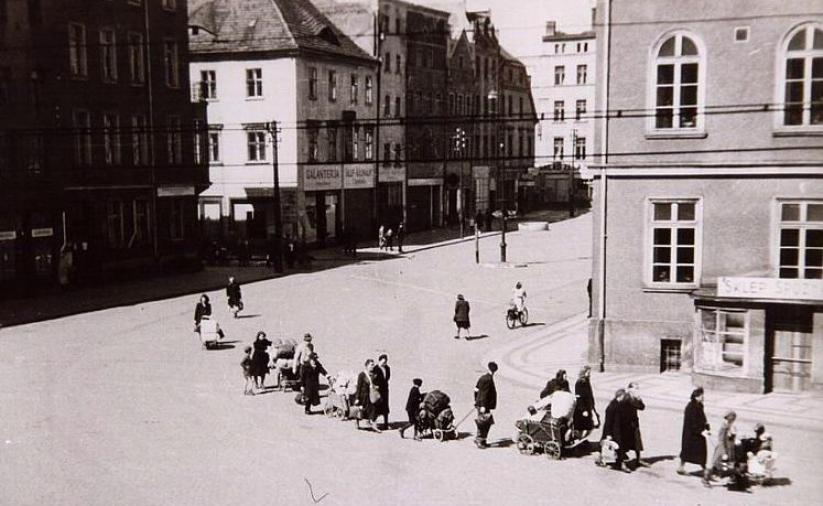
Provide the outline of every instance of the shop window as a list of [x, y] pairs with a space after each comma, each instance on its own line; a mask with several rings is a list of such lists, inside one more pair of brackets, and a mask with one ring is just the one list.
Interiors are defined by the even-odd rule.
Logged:
[[133, 201], [133, 222], [134, 233], [132, 237], [130, 246], [144, 245], [149, 243], [151, 236], [150, 213], [150, 204], [149, 200], [139, 199]]
[[681, 369], [682, 361], [682, 341], [678, 339], [662, 339], [661, 344], [660, 372], [674, 371], [678, 371]]
[[172, 240], [182, 240], [185, 235], [185, 205], [187, 203], [183, 200], [172, 200], [170, 207], [169, 235]]
[[697, 285], [700, 273], [701, 237], [700, 218], [700, 203], [697, 199], [685, 200], [655, 200], [651, 201], [649, 206], [650, 256], [647, 273], [647, 281], [652, 286], [692, 287]]
[[819, 201], [793, 201], [779, 202], [779, 277], [793, 279], [823, 279], [823, 200]]
[[746, 348], [749, 332], [749, 320], [747, 311], [740, 311], [712, 308], [699, 308], [700, 318], [700, 338], [698, 354], [695, 361], [696, 367], [703, 370], [729, 373], [744, 372], [746, 364]]
[[120, 201], [109, 201], [106, 206], [107, 226], [107, 239], [109, 247], [114, 248], [119, 248], [123, 247], [125, 238], [125, 228], [123, 203]]

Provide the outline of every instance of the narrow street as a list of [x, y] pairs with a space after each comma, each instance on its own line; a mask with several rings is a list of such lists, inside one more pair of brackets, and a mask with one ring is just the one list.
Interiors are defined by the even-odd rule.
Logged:
[[[196, 295], [153, 301], [0, 330], [0, 503], [12, 505], [49, 504], [125, 505], [324, 504], [586, 504], [611, 501], [617, 494], [632, 504], [801, 504], [821, 491], [816, 466], [823, 429], [801, 430], [782, 425], [773, 427], [782, 487], [754, 488], [751, 494], [731, 493], [720, 486], [704, 490], [698, 478], [675, 475], [683, 409], [649, 403], [640, 420], [650, 468], [628, 474], [596, 468], [593, 455], [556, 462], [537, 456], [521, 456], [511, 442], [515, 422], [540, 391], [530, 353], [556, 354], [540, 363], [547, 366], [542, 383], [562, 365], [574, 380], [587, 344], [566, 329], [585, 323], [592, 215], [552, 224], [550, 231], [508, 234], [510, 267], [496, 266], [499, 236], [481, 240], [481, 265], [474, 264], [474, 243], [466, 242], [424, 250], [388, 260], [368, 261], [243, 285], [245, 315], [231, 320], [222, 291], [210, 292], [216, 314], [230, 344], [223, 350], [202, 351], [191, 324]], [[461, 440], [445, 442], [401, 440], [393, 429], [379, 434], [355, 430], [354, 423], [304, 415], [291, 393], [272, 392], [252, 397], [242, 395], [241, 351], [261, 328], [272, 338], [296, 338], [311, 331], [320, 360], [330, 372], [361, 369], [364, 360], [387, 352], [392, 369], [391, 394], [392, 421], [403, 421], [406, 396], [413, 377], [422, 377], [424, 391], [438, 388], [449, 394], [458, 420], [471, 409], [473, 385], [489, 359], [499, 361], [497, 422], [489, 436], [499, 444], [481, 452], [470, 442], [474, 429], [471, 417], [459, 427]], [[504, 315], [513, 285], [519, 280], [525, 283], [533, 326], [506, 330]], [[456, 294], [463, 293], [472, 306], [472, 341], [455, 340], [452, 313]], [[755, 420], [739, 419], [739, 431], [749, 431]], [[605, 395], [598, 389], [598, 410], [605, 411]], [[615, 377], [595, 375], [592, 382], [615, 381]]]

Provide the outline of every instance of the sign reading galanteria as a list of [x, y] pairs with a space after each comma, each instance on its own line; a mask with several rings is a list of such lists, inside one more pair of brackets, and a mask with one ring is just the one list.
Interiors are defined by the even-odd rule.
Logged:
[[744, 277], [719, 277], [717, 295], [721, 297], [756, 299], [814, 300], [823, 302], [823, 280], [807, 279], [788, 279]]
[[49, 237], [53, 235], [53, 228], [47, 227], [45, 228], [35, 228], [31, 230], [31, 237]]

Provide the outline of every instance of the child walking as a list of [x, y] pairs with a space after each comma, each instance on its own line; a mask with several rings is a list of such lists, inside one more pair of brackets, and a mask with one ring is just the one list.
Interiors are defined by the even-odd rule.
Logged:
[[243, 374], [245, 382], [244, 389], [244, 395], [254, 395], [254, 385], [251, 372], [252, 359], [251, 356], [252, 348], [248, 345], [244, 350], [245, 355], [241, 362], [241, 366], [243, 370]]
[[420, 387], [422, 386], [422, 379], [416, 377], [413, 381], [413, 385], [409, 392], [406, 405], [406, 410], [408, 417], [408, 424], [401, 428], [399, 432], [401, 438], [404, 438], [404, 434], [407, 429], [413, 427], [414, 431], [413, 436], [414, 440], [420, 440], [418, 424], [417, 423], [417, 416], [420, 411], [420, 405], [423, 400], [423, 395], [420, 391]]

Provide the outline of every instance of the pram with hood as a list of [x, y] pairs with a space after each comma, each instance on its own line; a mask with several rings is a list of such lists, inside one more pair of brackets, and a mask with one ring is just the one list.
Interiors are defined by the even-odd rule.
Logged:
[[574, 449], [585, 440], [580, 437], [580, 433], [574, 429], [573, 420], [573, 415], [576, 405], [576, 401], [573, 395], [564, 390], [558, 390], [551, 395], [542, 399], [529, 408], [530, 417], [518, 420], [515, 425], [518, 431], [516, 438], [516, 445], [519, 451], [523, 454], [529, 455], [541, 452], [552, 460], [559, 460], [566, 451]]
[[448, 395], [438, 390], [434, 390], [425, 394], [417, 416], [417, 424], [418, 432], [422, 435], [430, 434], [435, 439], [441, 442], [451, 439], [456, 439], [457, 435], [456, 427], [454, 425], [454, 415], [450, 405], [450, 399]]
[[727, 486], [736, 490], [746, 490], [752, 485], [768, 485], [772, 480], [778, 454], [773, 451], [772, 438], [765, 430], [761, 423], [757, 425], [755, 436], [744, 438], [736, 442], [733, 459], [721, 461], [716, 467], [719, 474], [731, 478]]
[[217, 321], [213, 320], [210, 315], [203, 315], [197, 329], [202, 345], [204, 349], [211, 349], [217, 347], [219, 343], [225, 336]]
[[354, 399], [356, 394], [357, 380], [357, 375], [347, 371], [342, 371], [329, 380], [330, 387], [324, 408], [324, 413], [328, 416], [344, 420], [357, 417], [353, 409]]
[[270, 370], [272, 368], [275, 381], [275, 387], [284, 391], [289, 388], [295, 391], [300, 391], [300, 379], [299, 374], [293, 373], [292, 367], [294, 359], [296, 345], [296, 341], [292, 339], [288, 339], [282, 340], [278, 339], [273, 343], [273, 347]]

